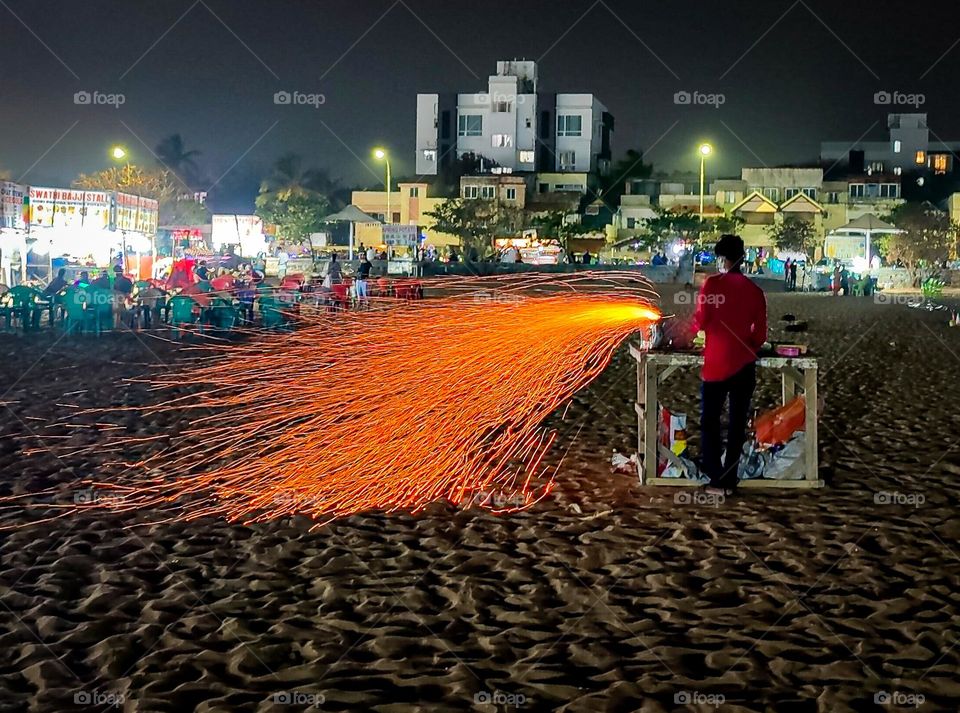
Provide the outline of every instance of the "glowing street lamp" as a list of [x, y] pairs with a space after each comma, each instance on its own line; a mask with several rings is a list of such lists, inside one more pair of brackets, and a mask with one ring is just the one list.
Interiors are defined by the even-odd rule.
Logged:
[[385, 224], [389, 224], [392, 220], [391, 203], [390, 195], [391, 193], [391, 170], [389, 157], [387, 151], [382, 148], [376, 148], [372, 154], [377, 160], [384, 161], [386, 172], [385, 188], [386, 186], [386, 215]]
[[699, 214], [702, 221], [704, 214], [705, 177], [705, 159], [713, 154], [713, 148], [709, 143], [704, 143], [699, 146], [698, 151], [700, 155], [700, 191]]
[[111, 148], [110, 154], [113, 159], [118, 161], [126, 159], [128, 155], [127, 150], [123, 147], [118, 145]]

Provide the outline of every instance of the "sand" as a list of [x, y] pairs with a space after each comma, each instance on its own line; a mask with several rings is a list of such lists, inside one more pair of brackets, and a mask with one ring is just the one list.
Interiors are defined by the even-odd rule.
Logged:
[[[250, 528], [215, 520], [149, 526], [150, 515], [98, 514], [39, 524], [43, 510], [8, 511], [2, 519], [25, 527], [0, 534], [0, 711], [124, 710], [129, 711], [493, 711], [497, 710], [640, 711], [690, 710], [805, 711], [877, 710], [884, 691], [905, 706], [924, 699], [918, 710], [957, 710], [960, 705], [960, 523], [955, 516], [959, 463], [960, 331], [946, 327], [947, 315], [855, 298], [770, 294], [771, 322], [788, 312], [811, 321], [806, 340], [821, 358], [821, 391], [827, 399], [821, 426], [822, 491], [744, 492], [720, 506], [676, 504], [673, 489], [642, 489], [633, 477], [610, 472], [611, 452], [636, 450], [635, 367], [624, 351], [555, 425], [562, 433], [555, 453], [565, 455], [555, 494], [528, 512], [503, 517], [438, 505], [421, 516], [372, 514], [339, 521], [314, 532], [299, 517]], [[56, 332], [29, 336], [0, 335], [3, 374], [0, 455], [3, 495], [61, 485], [67, 497], [82, 476], [108, 477], [95, 457], [58, 456], [34, 436], [62, 402], [86, 406], [143, 402], [143, 389], [117, 390], [116, 379], [146, 374], [148, 364], [174, 364], [183, 354], [170, 344], [126, 335], [59, 340]], [[668, 381], [667, 403], [696, 417], [698, 381], [694, 373]], [[171, 415], [138, 426], [153, 434], [176, 425]], [[758, 397], [772, 402], [780, 387], [767, 377]], [[684, 315], [690, 308], [665, 294], [665, 307]], [[69, 441], [97, 443], [96, 433]]]

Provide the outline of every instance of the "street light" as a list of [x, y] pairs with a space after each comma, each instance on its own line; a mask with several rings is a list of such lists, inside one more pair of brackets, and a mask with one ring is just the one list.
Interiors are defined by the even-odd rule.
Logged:
[[115, 160], [119, 161], [127, 158], [127, 152], [125, 148], [118, 145], [111, 148], [110, 153], [111, 157]]
[[373, 153], [374, 156], [377, 160], [384, 161], [386, 170], [386, 179], [385, 183], [386, 189], [386, 218], [384, 222], [387, 224], [392, 223], [391, 202], [390, 196], [391, 192], [391, 170], [389, 158], [387, 151], [382, 148], [376, 148]]
[[709, 143], [704, 143], [699, 146], [698, 151], [700, 155], [700, 193], [699, 212], [701, 220], [703, 220], [704, 214], [705, 175], [705, 161], [713, 152], [713, 148]]

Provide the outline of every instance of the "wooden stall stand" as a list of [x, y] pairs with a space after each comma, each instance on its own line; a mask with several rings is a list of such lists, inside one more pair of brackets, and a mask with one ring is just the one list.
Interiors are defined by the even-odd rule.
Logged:
[[[679, 352], [648, 352], [631, 345], [630, 354], [637, 362], [638, 395], [636, 405], [639, 432], [638, 451], [642, 458], [639, 476], [642, 485], [695, 486], [702, 483], [691, 477], [658, 477], [658, 457], [662, 457], [687, 474], [687, 466], [670, 449], [660, 443], [658, 397], [659, 385], [678, 369], [686, 367], [702, 367], [703, 354]], [[802, 392], [805, 398], [805, 450], [803, 459], [796, 462], [793, 467], [803, 468], [803, 478], [791, 480], [773, 479], [748, 479], [740, 481], [739, 488], [823, 488], [824, 482], [818, 478], [817, 383], [818, 368], [816, 359], [808, 357], [761, 357], [757, 363], [758, 367], [778, 370], [782, 377], [782, 401], [784, 405]]]

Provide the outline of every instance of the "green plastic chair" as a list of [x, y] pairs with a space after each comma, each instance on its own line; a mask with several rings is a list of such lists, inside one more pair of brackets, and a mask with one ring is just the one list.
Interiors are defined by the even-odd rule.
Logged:
[[[181, 326], [197, 324], [199, 320], [197, 315], [194, 310], [196, 303], [192, 298], [186, 295], [177, 295], [169, 299], [170, 315], [170, 323], [173, 328], [174, 338], [179, 339]], [[202, 325], [200, 325], [200, 330], [202, 333]]]
[[86, 306], [89, 301], [89, 296], [85, 290], [77, 287], [68, 287], [64, 296], [63, 306], [65, 311], [65, 330], [67, 334], [76, 332], [82, 333], [88, 324], [93, 324], [93, 312], [86, 310]]
[[7, 304], [4, 314], [6, 321], [7, 328], [11, 329], [13, 317], [18, 317], [24, 330], [31, 328], [39, 328], [40, 308], [37, 303], [41, 296], [40, 290], [27, 286], [19, 285], [14, 287], [4, 296]]
[[265, 328], [275, 328], [283, 325], [286, 321], [284, 313], [285, 304], [275, 295], [271, 294], [261, 294], [258, 299], [262, 323]]
[[229, 330], [233, 328], [238, 320], [238, 316], [237, 311], [232, 302], [222, 298], [214, 298], [211, 303], [210, 314], [210, 319], [212, 324], [215, 328]]
[[116, 293], [109, 289], [97, 287], [91, 287], [87, 289], [88, 300], [86, 309], [90, 313], [87, 318], [92, 324], [94, 333], [99, 336], [104, 331], [111, 331], [113, 327], [114, 316], [113, 312]]

